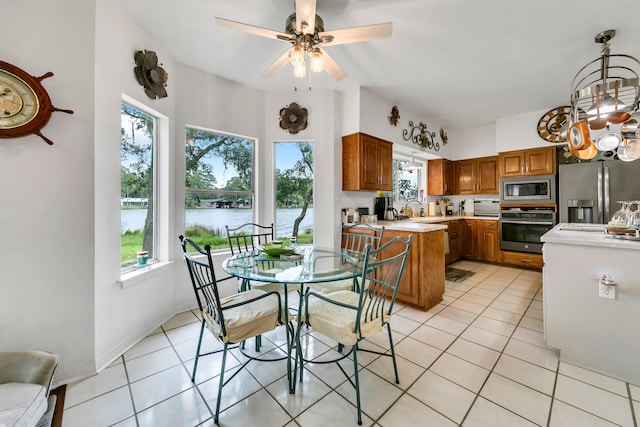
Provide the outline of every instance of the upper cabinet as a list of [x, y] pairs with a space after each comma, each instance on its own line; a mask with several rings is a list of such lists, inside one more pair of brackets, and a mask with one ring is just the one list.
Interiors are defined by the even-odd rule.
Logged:
[[484, 157], [458, 161], [454, 162], [457, 172], [457, 189], [456, 194], [464, 195], [467, 194], [499, 194], [499, 188], [498, 161], [498, 156]]
[[555, 174], [556, 172], [556, 150], [554, 146], [534, 149], [521, 150], [499, 153], [500, 177], [510, 177]]
[[428, 172], [427, 191], [428, 195], [450, 195], [454, 194], [454, 163], [445, 159], [434, 159], [428, 161]]
[[342, 137], [342, 190], [347, 191], [370, 190], [368, 191], [392, 191], [392, 162], [393, 156], [392, 143], [363, 133], [355, 133]]

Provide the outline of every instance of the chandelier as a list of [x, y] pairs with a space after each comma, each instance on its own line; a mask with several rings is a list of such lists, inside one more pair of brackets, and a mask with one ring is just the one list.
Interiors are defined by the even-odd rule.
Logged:
[[582, 67], [573, 80], [571, 90], [571, 108], [570, 119], [566, 125], [567, 139], [571, 155], [584, 160], [593, 159], [599, 152], [604, 152], [606, 156], [613, 156], [623, 161], [632, 161], [640, 158], [640, 130], [638, 125], [640, 96], [639, 75], [635, 69], [640, 69], [640, 62], [633, 56], [621, 54], [610, 54], [609, 42], [615, 35], [615, 30], [607, 30], [596, 35], [595, 42], [601, 44], [601, 56]]

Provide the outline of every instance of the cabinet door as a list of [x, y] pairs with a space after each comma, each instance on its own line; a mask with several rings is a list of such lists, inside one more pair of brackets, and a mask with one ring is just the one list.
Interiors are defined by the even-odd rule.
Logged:
[[526, 175], [540, 175], [555, 174], [556, 170], [556, 156], [555, 147], [549, 147], [538, 149], [525, 151]]
[[376, 190], [380, 188], [380, 173], [381, 163], [379, 145], [379, 141], [376, 139], [363, 134], [362, 146], [363, 152], [361, 170], [361, 188], [365, 189]]
[[380, 183], [377, 190], [388, 191], [393, 191], [393, 154], [392, 143], [385, 141], [379, 141], [378, 149], [379, 159], [379, 169]]
[[449, 195], [453, 194], [453, 162], [443, 159], [434, 159], [428, 161], [428, 168], [427, 191], [428, 195]]
[[500, 177], [506, 177], [523, 176], [525, 173], [525, 160], [524, 151], [511, 151], [513, 152], [499, 153], [499, 165]]
[[499, 194], [498, 156], [490, 156], [492, 157], [481, 158], [477, 159], [477, 183], [476, 192], [479, 194]]
[[480, 258], [485, 261], [496, 262], [500, 262], [500, 247], [499, 238], [498, 221], [482, 221], [481, 226], [481, 239], [479, 243], [480, 247]]
[[[421, 286], [420, 265], [420, 237], [414, 235], [414, 240], [408, 254], [404, 269], [397, 292], [397, 300], [411, 304], [418, 305], [422, 305], [423, 299]], [[383, 245], [393, 238], [399, 236], [406, 239], [410, 233], [395, 231], [385, 231], [382, 242]], [[391, 246], [382, 252], [381, 256], [384, 258], [396, 255], [399, 251], [400, 245], [396, 244]]]
[[460, 230], [459, 237], [461, 240], [461, 246], [463, 258], [477, 259], [479, 258], [478, 247], [478, 225], [477, 220], [462, 220], [460, 223]]
[[461, 258], [460, 249], [459, 226], [460, 220], [454, 220], [449, 222], [449, 242], [450, 258], [450, 262], [455, 262]]
[[475, 192], [476, 185], [475, 164], [475, 160], [471, 159], [472, 160], [462, 160], [456, 162], [457, 178], [457, 194], [463, 195], [466, 194], [474, 194]]
[[450, 195], [454, 194], [454, 166], [453, 162], [447, 160], [443, 160], [443, 178], [444, 188], [443, 195]]

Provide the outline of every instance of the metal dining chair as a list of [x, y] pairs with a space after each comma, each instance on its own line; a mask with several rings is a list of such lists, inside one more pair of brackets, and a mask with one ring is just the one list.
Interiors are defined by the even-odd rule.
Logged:
[[[381, 243], [385, 226], [374, 227], [366, 223], [360, 224], [343, 224], [341, 232], [341, 248], [348, 257], [349, 262], [363, 262], [365, 254], [365, 249], [368, 244], [372, 244], [372, 249], [378, 249]], [[309, 286], [312, 290], [320, 292], [327, 293], [343, 290], [358, 291], [358, 278], [356, 278], [318, 284], [310, 284]]]
[[[336, 341], [339, 346], [351, 346], [350, 351], [336, 359], [328, 361], [313, 361], [309, 363], [336, 363], [355, 389], [356, 393], [358, 424], [362, 424], [359, 378], [357, 356], [359, 350], [392, 357], [396, 383], [399, 384], [399, 379], [390, 323], [394, 303], [413, 237], [411, 234], [407, 240], [397, 236], [375, 250], [370, 243], [365, 246], [363, 270], [358, 291], [342, 290], [327, 294], [309, 290], [305, 295], [304, 319], [306, 324], [316, 332]], [[390, 354], [360, 348], [360, 343], [365, 339], [382, 332], [386, 325], [390, 348]], [[338, 362], [352, 355], [354, 372], [353, 379]], [[300, 356], [295, 363], [301, 363], [300, 374], [302, 376], [304, 362]]]
[[[292, 318], [286, 307], [281, 302], [280, 294], [274, 291], [268, 292], [258, 289], [249, 289], [221, 299], [212, 261], [210, 244], [203, 249], [190, 239], [181, 235], [179, 237], [198, 305], [202, 316], [202, 320], [191, 381], [195, 383], [195, 378], [199, 357], [215, 353], [223, 352], [214, 422], [218, 423], [222, 391], [223, 387], [241, 371], [253, 359], [249, 358], [225, 381], [224, 377], [226, 358], [230, 345], [237, 344], [270, 331], [281, 325], [287, 327]], [[223, 349], [200, 354], [205, 325], [223, 345]], [[290, 378], [290, 361], [288, 357], [287, 377]]]

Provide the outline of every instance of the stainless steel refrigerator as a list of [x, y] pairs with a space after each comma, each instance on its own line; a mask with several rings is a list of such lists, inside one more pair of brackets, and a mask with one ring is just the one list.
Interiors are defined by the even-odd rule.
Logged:
[[559, 210], [560, 222], [583, 223], [608, 223], [614, 213], [621, 208], [619, 201], [629, 201], [640, 200], [640, 161], [626, 162], [614, 160], [569, 164], [560, 164], [559, 169]]

